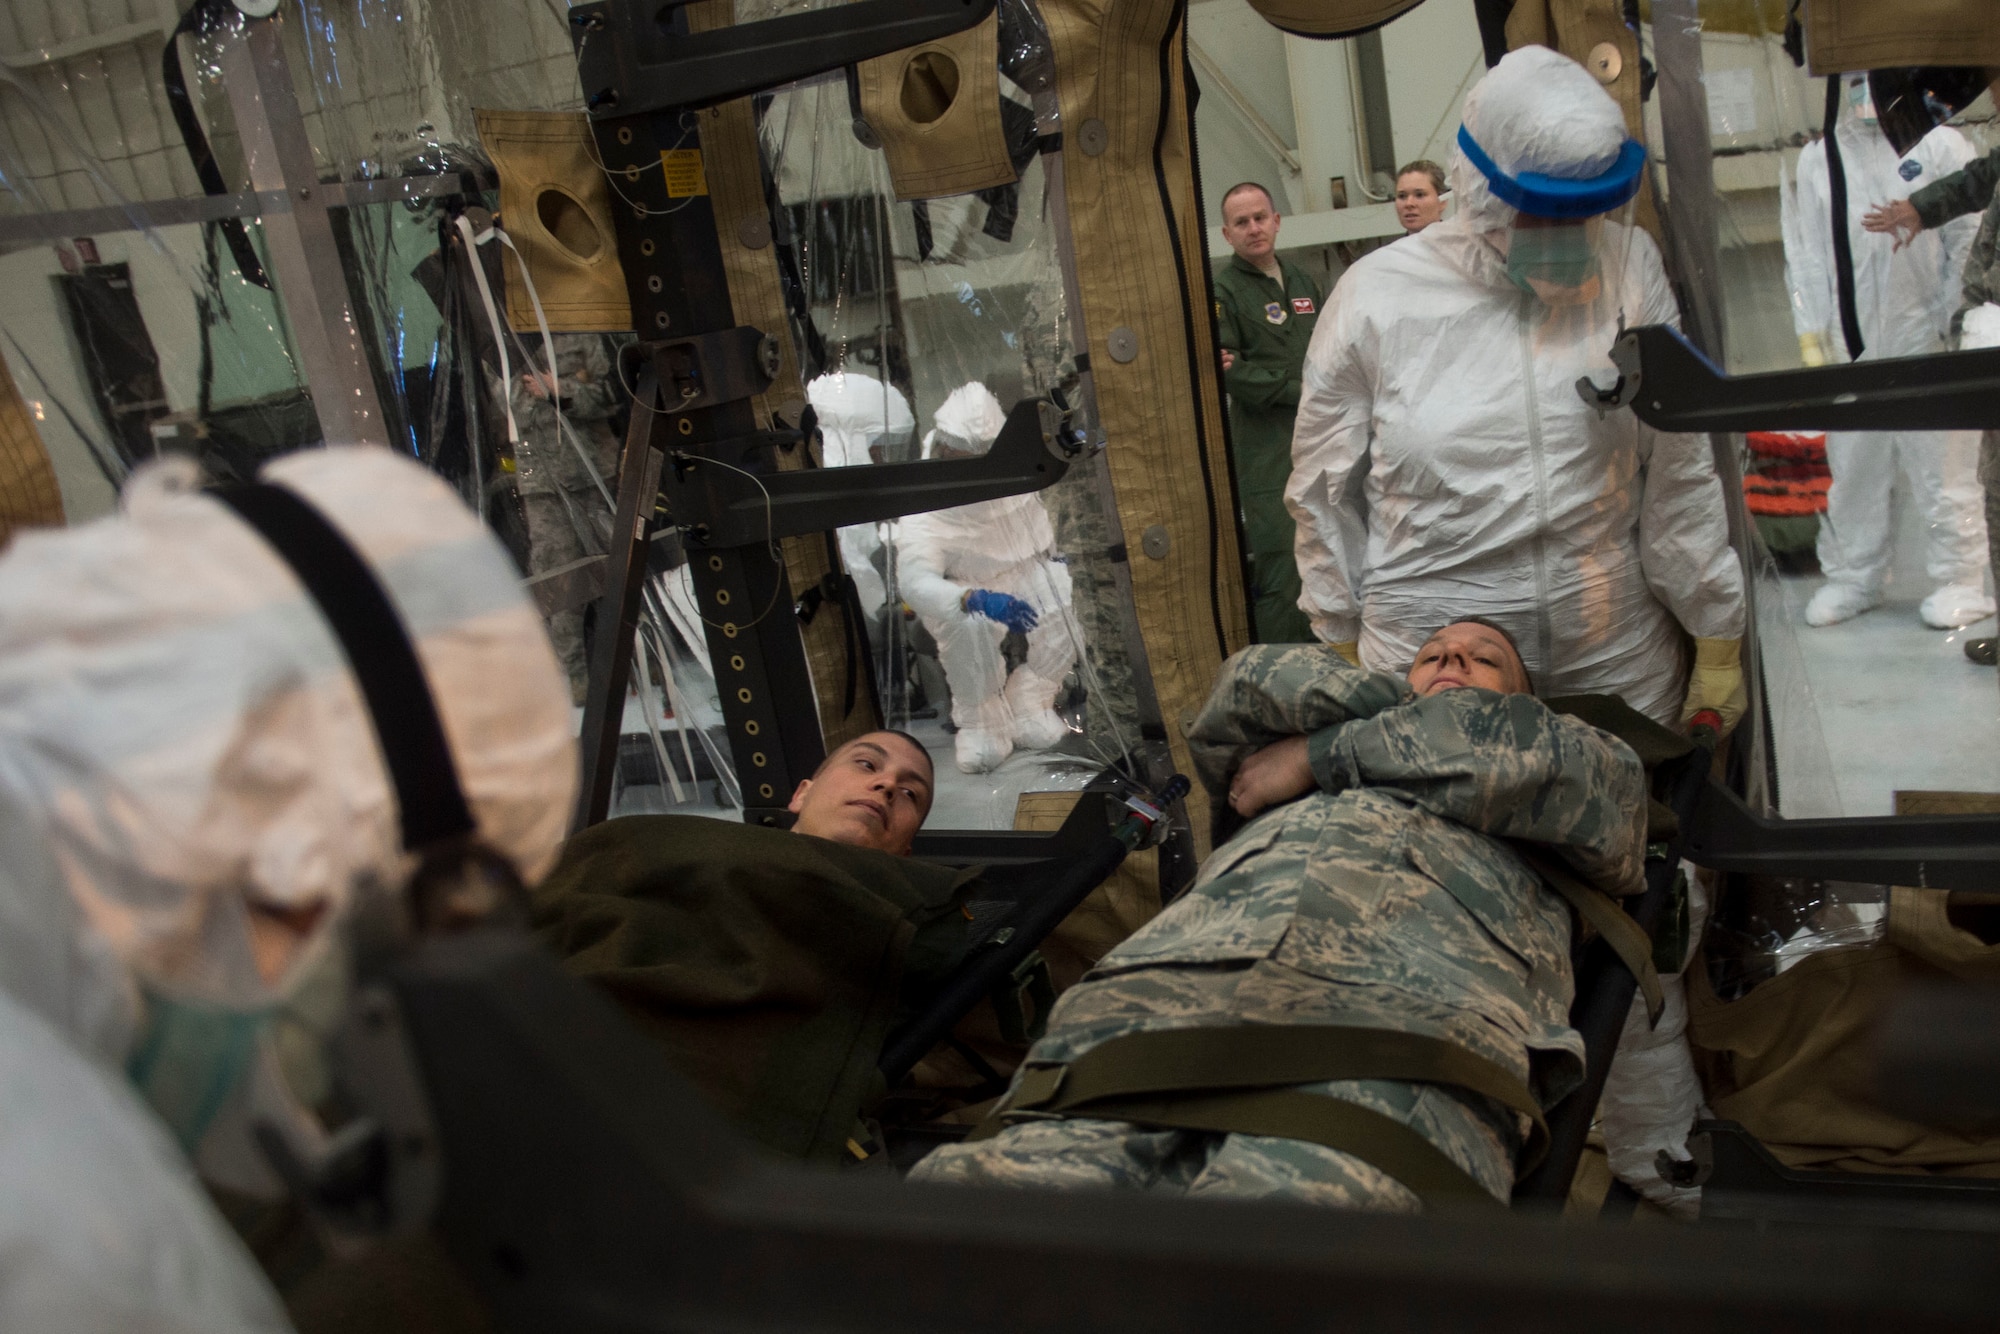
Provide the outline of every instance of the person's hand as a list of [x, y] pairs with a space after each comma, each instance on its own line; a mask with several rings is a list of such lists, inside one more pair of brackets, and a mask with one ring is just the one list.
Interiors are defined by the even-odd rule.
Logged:
[[1231, 784], [1228, 801], [1234, 812], [1247, 819], [1268, 808], [1294, 800], [1317, 786], [1308, 761], [1307, 737], [1299, 735], [1268, 745], [1250, 755], [1243, 763]]
[[1004, 625], [1009, 629], [1024, 634], [1034, 629], [1038, 622], [1037, 613], [1029, 603], [1012, 595], [989, 590], [976, 589], [968, 591], [962, 601], [962, 609], [969, 613], [982, 616]]
[[522, 379], [523, 388], [536, 399], [547, 399], [550, 395], [550, 384], [538, 371], [523, 372]]
[[1725, 734], [1734, 728], [1747, 709], [1747, 693], [1741, 663], [1741, 640], [1695, 638], [1695, 655], [1681, 717], [1685, 726], [1701, 712], [1712, 712], [1721, 719], [1720, 731]]
[[1899, 200], [1870, 209], [1863, 217], [1862, 224], [1865, 230], [1877, 233], [1891, 233], [1895, 236], [1894, 251], [1907, 246], [1925, 227], [1915, 207], [1906, 200]]
[[1230, 349], [1224, 347], [1221, 351], [1221, 360], [1222, 368], [1225, 373], [1232, 369], [1237, 355]]

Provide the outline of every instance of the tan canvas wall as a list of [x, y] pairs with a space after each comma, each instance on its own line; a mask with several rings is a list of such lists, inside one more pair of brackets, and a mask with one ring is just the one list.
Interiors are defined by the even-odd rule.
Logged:
[[2000, 7], [1988, 0], [1810, 0], [1805, 7], [1807, 47], [1811, 73], [1821, 75], [1864, 69], [1917, 65], [2000, 66]]
[[[1064, 168], [1088, 349], [1146, 651], [1176, 764], [1193, 773], [1182, 730], [1205, 699], [1223, 657], [1248, 642], [1247, 617], [1222, 419], [1219, 374], [1194, 183], [1179, 7], [1171, 0], [1048, 0], [1041, 8], [1055, 47], [1065, 137]], [[1209, 819], [1204, 796], [1197, 790], [1187, 801], [1204, 853]], [[1104, 125], [1104, 150], [1094, 155], [1081, 150], [1084, 127], [1093, 120]]]
[[65, 518], [55, 472], [29, 413], [7, 368], [0, 362], [0, 547], [4, 547], [18, 526], [63, 525]]

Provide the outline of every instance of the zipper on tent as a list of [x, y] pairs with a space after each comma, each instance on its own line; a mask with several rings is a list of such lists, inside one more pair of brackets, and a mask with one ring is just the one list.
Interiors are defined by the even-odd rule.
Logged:
[[1526, 410], [1525, 417], [1534, 472], [1534, 494], [1536, 513], [1536, 529], [1533, 541], [1533, 556], [1537, 597], [1536, 628], [1543, 675], [1543, 689], [1547, 691], [1552, 670], [1552, 627], [1546, 559], [1546, 534], [1548, 526], [1548, 502], [1546, 469], [1539, 411], [1532, 342], [1531, 314], [1536, 303], [1531, 297], [1523, 297], [1520, 306], [1519, 328]]

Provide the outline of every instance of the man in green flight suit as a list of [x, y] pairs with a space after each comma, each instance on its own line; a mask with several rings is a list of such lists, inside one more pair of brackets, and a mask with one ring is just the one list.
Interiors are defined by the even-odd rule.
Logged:
[[1293, 423], [1300, 396], [1302, 367], [1318, 311], [1318, 292], [1305, 273], [1276, 254], [1280, 217], [1267, 189], [1249, 181], [1232, 188], [1223, 198], [1223, 234], [1235, 253], [1215, 274], [1213, 293], [1228, 396], [1237, 484], [1253, 580], [1253, 617], [1258, 641], [1314, 643], [1308, 619], [1299, 608], [1300, 582], [1294, 556], [1294, 524], [1282, 498], [1290, 472]]

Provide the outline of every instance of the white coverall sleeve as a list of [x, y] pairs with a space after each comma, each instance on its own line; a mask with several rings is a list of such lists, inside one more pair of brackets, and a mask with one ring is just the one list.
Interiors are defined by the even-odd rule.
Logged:
[[[1649, 588], [1688, 633], [1696, 638], [1740, 639], [1745, 631], [1745, 598], [1741, 564], [1730, 542], [1725, 498], [1709, 441], [1700, 435], [1659, 432], [1635, 419], [1643, 481], [1639, 536], [1642, 568]], [[1677, 309], [1651, 236], [1636, 231], [1632, 242], [1643, 248], [1639, 258], [1647, 275], [1644, 322], [1678, 325]]]
[[1284, 497], [1296, 524], [1295, 555], [1302, 586], [1300, 606], [1307, 614], [1316, 637], [1323, 642], [1353, 642], [1360, 636], [1367, 525], [1364, 491], [1373, 414], [1373, 377], [1358, 341], [1363, 323], [1354, 282], [1339, 283], [1330, 295], [1329, 308], [1316, 325], [1303, 368], [1302, 387], [1292, 446], [1293, 467]]
[[922, 514], [907, 517], [898, 525], [897, 568], [901, 598], [921, 616], [932, 622], [939, 622], [963, 614], [961, 602], [968, 588], [947, 578], [943, 572], [942, 534], [932, 515]]
[[1822, 144], [1813, 143], [1800, 152], [1794, 181], [1781, 187], [1781, 229], [1786, 265], [1786, 276], [1796, 334], [1830, 336], [1837, 322], [1825, 156]]

